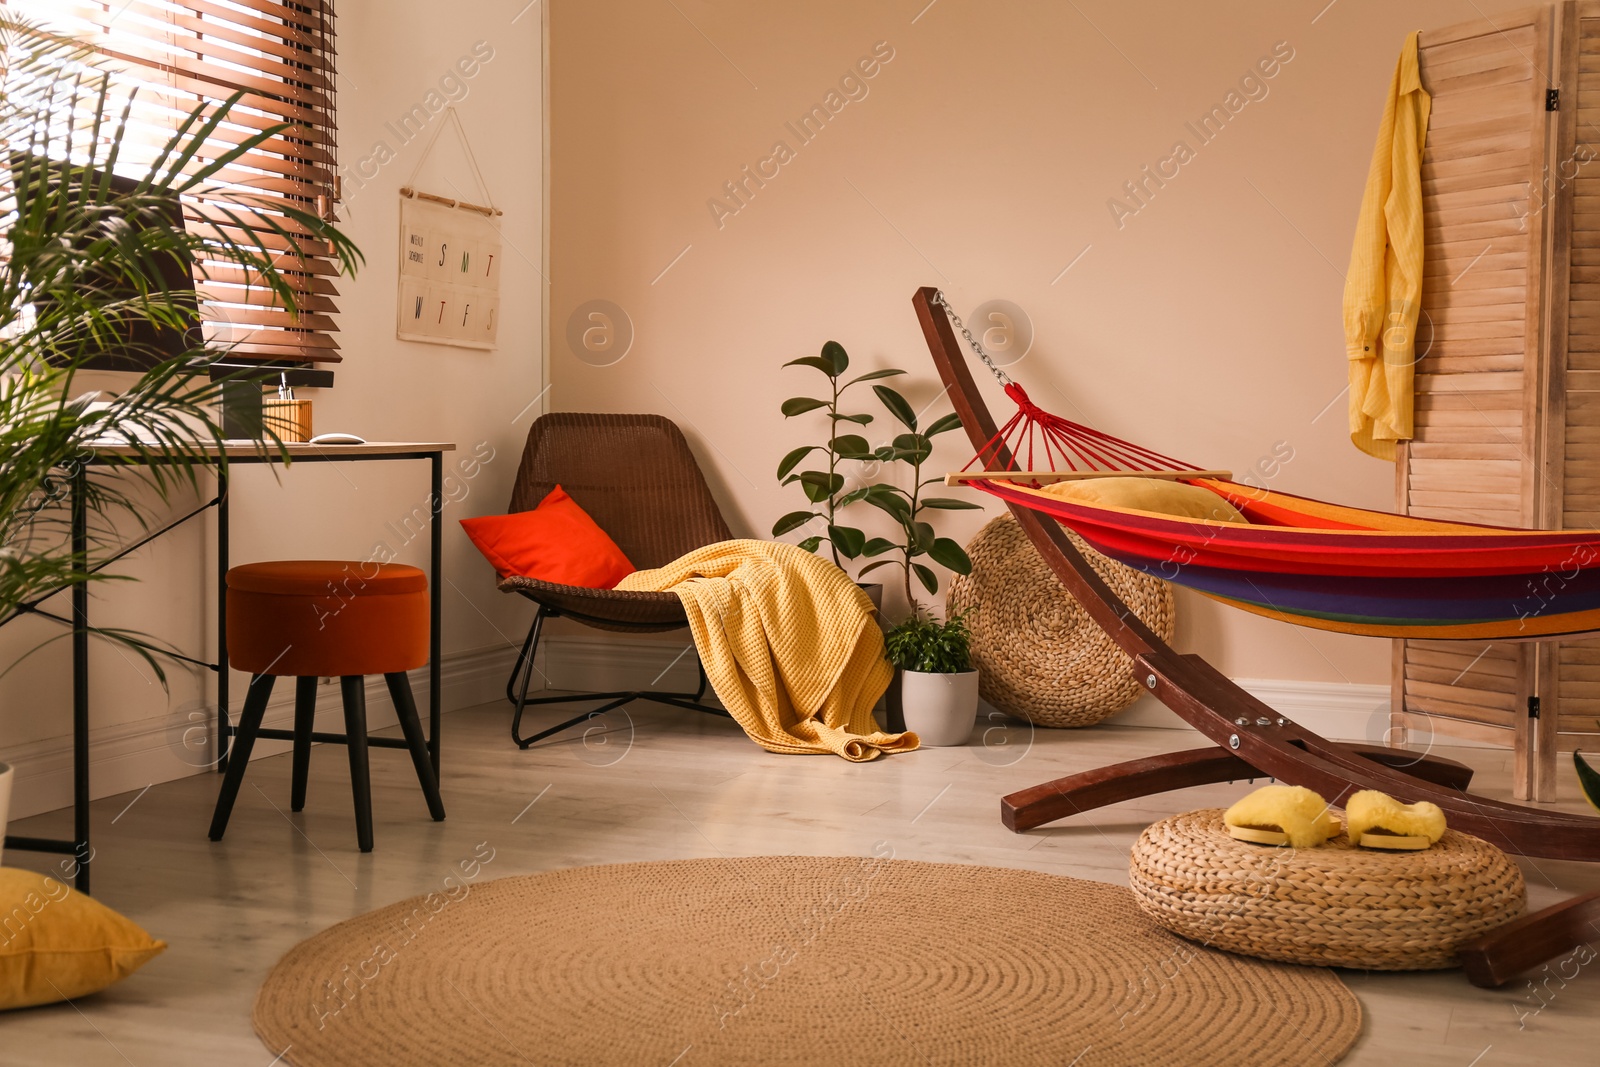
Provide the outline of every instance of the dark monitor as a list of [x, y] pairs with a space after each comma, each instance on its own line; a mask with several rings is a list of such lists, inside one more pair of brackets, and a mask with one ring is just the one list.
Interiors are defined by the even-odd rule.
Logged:
[[[152, 257], [151, 288], [164, 288], [188, 324], [182, 328], [157, 325], [138, 315], [114, 325], [119, 335], [114, 343], [98, 345], [78, 365], [91, 369], [141, 372], [201, 347], [202, 335], [191, 260], [186, 249], [174, 249]], [[43, 192], [57, 212], [87, 186], [97, 188], [107, 180], [105, 172], [16, 152], [9, 161], [20, 219]], [[166, 226], [182, 232], [184, 225], [182, 206], [177, 194], [159, 197], [153, 213], [147, 209], [139, 226]], [[117, 201], [136, 192], [139, 181], [114, 174], [110, 175], [105, 207], [107, 218], [128, 216], [117, 210]], [[118, 274], [108, 271], [97, 277], [91, 269], [82, 280], [85, 285], [99, 285], [111, 295], [134, 296], [137, 290]], [[35, 306], [43, 310], [49, 298], [35, 299]], [[93, 238], [85, 232], [79, 247]]]

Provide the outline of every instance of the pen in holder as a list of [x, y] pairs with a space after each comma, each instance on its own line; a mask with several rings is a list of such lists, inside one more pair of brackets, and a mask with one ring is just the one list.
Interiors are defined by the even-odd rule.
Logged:
[[294, 399], [293, 391], [287, 381], [287, 374], [282, 374], [276, 398], [264, 397], [262, 401], [262, 423], [264, 428], [274, 433], [284, 442], [305, 443], [313, 437], [311, 400]]

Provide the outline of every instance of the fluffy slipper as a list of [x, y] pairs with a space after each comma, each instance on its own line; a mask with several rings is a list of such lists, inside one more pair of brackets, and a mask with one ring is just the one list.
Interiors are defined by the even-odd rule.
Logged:
[[1346, 831], [1350, 840], [1361, 847], [1385, 850], [1424, 850], [1439, 840], [1446, 828], [1445, 815], [1437, 805], [1425, 801], [1410, 805], [1402, 804], [1386, 794], [1373, 790], [1364, 790], [1351, 795], [1346, 804]]
[[1307, 848], [1321, 845], [1340, 831], [1339, 819], [1329, 813], [1327, 801], [1312, 790], [1298, 786], [1270, 785], [1258, 789], [1238, 801], [1225, 812], [1224, 817], [1230, 836], [1238, 840], [1265, 845]]

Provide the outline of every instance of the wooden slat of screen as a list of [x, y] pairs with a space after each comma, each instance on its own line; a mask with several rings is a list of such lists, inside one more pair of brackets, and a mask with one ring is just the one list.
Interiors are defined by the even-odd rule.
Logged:
[[[303, 314], [297, 319], [281, 309], [275, 295], [238, 269], [201, 260], [196, 270], [208, 338], [232, 345], [235, 357], [337, 362], [335, 262], [326, 243], [310, 240], [280, 213], [287, 207], [308, 212], [332, 210], [337, 170], [332, 0], [139, 0], [111, 5], [84, 0], [1, 0], [6, 6], [51, 28], [82, 38], [98, 49], [118, 73], [118, 87], [138, 87], [126, 157], [131, 166], [154, 158], [170, 137], [177, 116], [203, 103], [217, 104], [239, 89], [243, 98], [202, 148], [202, 157], [215, 157], [260, 131], [286, 122], [294, 124], [215, 175], [205, 191], [186, 199], [186, 227], [196, 233], [261, 244], [274, 252], [292, 290], [302, 295]], [[224, 216], [220, 198], [247, 200], [254, 212], [232, 207], [245, 229]], [[288, 236], [278, 235], [264, 219], [271, 215]]]

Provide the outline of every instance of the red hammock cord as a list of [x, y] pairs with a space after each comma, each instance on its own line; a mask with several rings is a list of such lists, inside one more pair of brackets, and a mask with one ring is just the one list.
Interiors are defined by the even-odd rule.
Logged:
[[[990, 469], [990, 463], [997, 460], [1003, 448], [1012, 461], [1005, 469], [1058, 471], [1057, 458], [1068, 471], [1084, 470], [1143, 471], [1163, 469], [1198, 470], [1196, 466], [1161, 454], [1053, 414], [1035, 405], [1018, 382], [1008, 382], [1003, 389], [1017, 406], [1017, 412], [978, 452], [963, 470], [980, 464], [982, 469]], [[1048, 467], [1035, 466], [1036, 458], [1042, 458]]]

